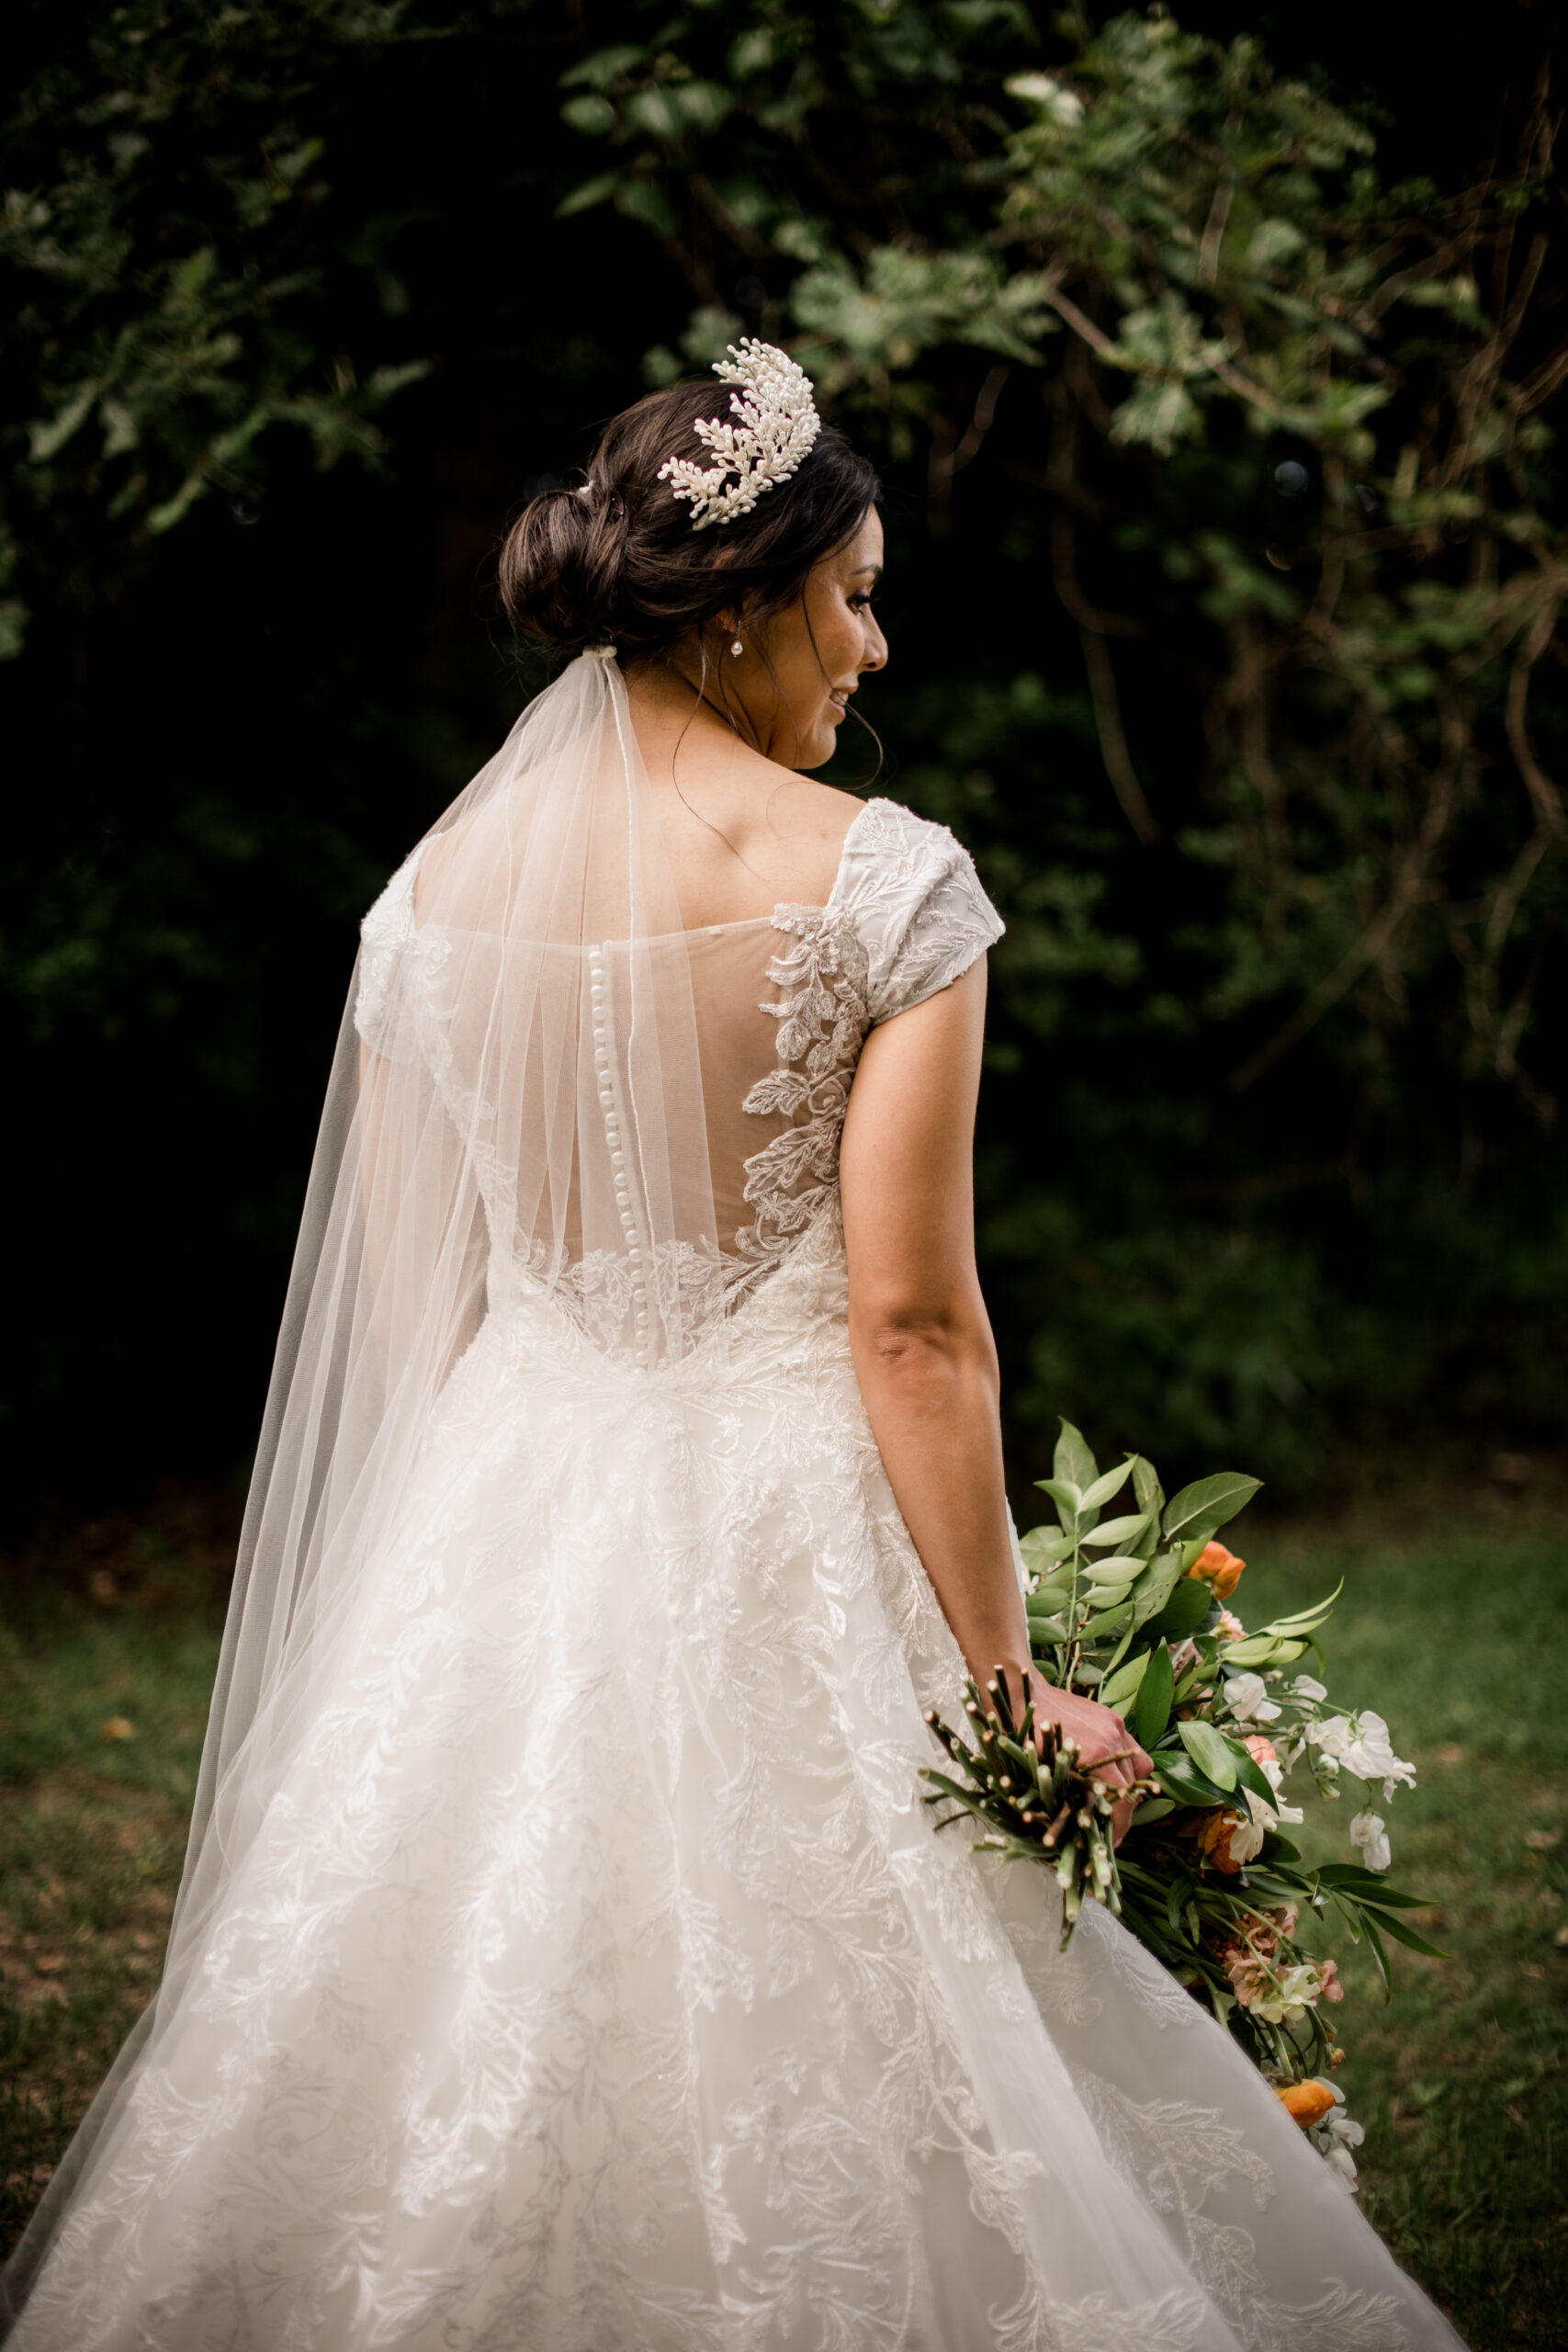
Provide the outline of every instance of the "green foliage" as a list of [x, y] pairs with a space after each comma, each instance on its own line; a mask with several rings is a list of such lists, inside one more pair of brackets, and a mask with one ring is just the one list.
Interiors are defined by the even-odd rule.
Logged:
[[[980, 1831], [975, 1849], [1050, 1868], [1062, 1893], [1062, 1946], [1071, 1941], [1085, 1898], [1102, 1901], [1193, 1996], [1203, 2001], [1275, 2086], [1293, 2086], [1344, 2059], [1320, 2005], [1340, 1998], [1335, 1970], [1303, 1944], [1319, 1944], [1332, 1925], [1373, 1954], [1385, 1992], [1390, 1987], [1386, 1939], [1434, 1959], [1444, 1956], [1399, 1915], [1424, 1902], [1390, 1887], [1383, 1868], [1336, 1859], [1310, 1868], [1280, 1827], [1303, 1818], [1280, 1792], [1311, 1750], [1317, 1785], [1337, 1795], [1342, 1762], [1386, 1802], [1414, 1769], [1394, 1756], [1380, 1717], [1347, 1719], [1311, 1677], [1285, 1680], [1331, 1612], [1337, 1592], [1247, 1635], [1221, 1603], [1247, 1566], [1211, 1539], [1258, 1493], [1259, 1481], [1230, 1472], [1197, 1479], [1167, 1502], [1154, 1465], [1139, 1455], [1103, 1474], [1079, 1430], [1063, 1419], [1051, 1476], [1036, 1483], [1056, 1506], [1058, 1529], [1034, 1529], [1023, 1540], [1030, 1647], [1043, 1687], [1026, 1681], [1018, 1720], [1000, 1668], [982, 1692], [965, 1685], [972, 1748], [931, 1711], [926, 1718], [958, 1774], [926, 1770], [941, 1827], [966, 1821]], [[1051, 1719], [1050, 1690], [1084, 1693], [1116, 1710], [1146, 1754], [1130, 1826], [1113, 1851], [1111, 1817], [1119, 1792], [1080, 1768], [1078, 1747]], [[1140, 1510], [1106, 1522], [1100, 1512], [1131, 1480]], [[1317, 2118], [1323, 2153], [1344, 2167], [1349, 2161], [1333, 2122]]]
[[[1400, 1018], [1415, 978], [1451, 964], [1470, 1059], [1518, 1087], [1543, 1117], [1555, 1101], [1518, 1055], [1554, 915], [1568, 817], [1532, 745], [1528, 696], [1568, 587], [1563, 531], [1543, 506], [1544, 404], [1568, 362], [1534, 350], [1530, 309], [1551, 234], [1542, 203], [1551, 141], [1542, 107], [1529, 120], [1516, 169], [1451, 197], [1380, 184], [1369, 131], [1309, 87], [1278, 75], [1254, 36], [1220, 47], [1156, 13], [1071, 23], [1066, 69], [1009, 75], [1018, 127], [974, 101], [959, 113], [973, 160], [931, 198], [890, 241], [870, 243], [825, 209], [804, 221], [763, 206], [749, 233], [807, 262], [783, 297], [825, 391], [879, 425], [895, 455], [940, 408], [943, 347], [968, 345], [1046, 374], [1044, 464], [1008, 469], [1036, 486], [1057, 596], [1079, 629], [1106, 770], [1134, 831], [1152, 842], [1160, 824], [1129, 757], [1108, 639], [1138, 637], [1165, 582], [1178, 582], [1206, 640], [1210, 814], [1181, 843], [1193, 861], [1230, 870], [1230, 904], [1201, 939], [1212, 1012], [1275, 1011], [1271, 1027], [1231, 1074], [1243, 1090], [1353, 991], [1376, 1032]], [[674, 232], [705, 122], [687, 114], [637, 164]], [[1079, 587], [1077, 535], [1085, 524], [1112, 537], [1140, 574], [1128, 612], [1110, 612]], [[797, 54], [784, 116], [776, 94], [751, 107], [753, 138], [796, 137], [829, 104]], [[933, 477], [973, 459], [992, 426], [1007, 370], [992, 368], [963, 439], [933, 433]], [[931, 18], [901, 9], [899, 23], [920, 26], [933, 99], [964, 86], [965, 59], [937, 46]], [[640, 93], [676, 66], [615, 51], [616, 79]], [[1273, 499], [1279, 523], [1265, 548], [1237, 520]], [[691, 349], [722, 342], [730, 322], [705, 310]], [[852, 83], [888, 70], [857, 50], [846, 62]], [[995, 40], [1002, 11], [964, 20]]]
[[[577, 17], [528, 0], [109, 7], [39, 21], [4, 129], [1, 560], [12, 660], [0, 673], [9, 738], [39, 746], [1, 880], [0, 978], [41, 1126], [39, 1276], [16, 1310], [25, 1359], [0, 1403], [14, 1433], [51, 1430], [73, 1396], [135, 1457], [245, 1442], [302, 1164], [357, 904], [490, 744], [519, 687], [486, 642], [474, 592], [510, 505], [581, 461], [593, 420], [750, 330], [788, 341], [888, 476], [890, 673], [861, 699], [898, 763], [880, 785], [962, 833], [1002, 910], [978, 1167], [982, 1257], [1020, 1453], [1050, 1400], [1138, 1425], [1164, 1455], [1241, 1448], [1299, 1489], [1337, 1455], [1436, 1422], [1499, 1446], [1546, 1439], [1568, 1403], [1554, 1328], [1568, 1293], [1567, 1195], [1546, 1038], [1561, 1014], [1561, 461], [1544, 418], [1565, 364], [1555, 342], [1560, 208], [1533, 61], [1468, 178], [1425, 155], [1400, 57], [1402, 177], [1384, 172], [1365, 123], [1252, 36], [1224, 43], [1156, 12], [1057, 27], [1010, 0], [749, 0], [670, 14], [629, 0]], [[75, 1240], [96, 1133], [86, 1104], [140, 1136], [108, 1299]], [[239, 1251], [251, 1304], [213, 1327], [211, 1266]], [[208, 1154], [200, 1208], [179, 1203], [197, 1135]], [[138, 1337], [91, 1372], [105, 1323]], [[189, 1322], [148, 1375], [136, 1350]], [[872, 763], [849, 751], [833, 778], [863, 788]]]
[[97, 13], [25, 91], [6, 130], [8, 179], [0, 222], [0, 257], [20, 298], [0, 335], [11, 405], [0, 423], [9, 457], [0, 525], [0, 583], [18, 590], [0, 608], [0, 656], [20, 652], [32, 599], [60, 589], [97, 597], [112, 583], [99, 571], [89, 592], [80, 574], [84, 545], [107, 546], [110, 574], [137, 570], [135, 553], [174, 527], [212, 490], [253, 497], [264, 479], [255, 444], [276, 426], [301, 432], [321, 470], [346, 457], [378, 465], [389, 447], [376, 419], [397, 391], [429, 370], [423, 358], [374, 366], [361, 381], [332, 323], [344, 273], [368, 273], [393, 311], [400, 291], [389, 267], [389, 220], [333, 238], [325, 140], [314, 125], [332, 106], [330, 85], [370, 47], [422, 37], [407, 0], [369, 7], [361, 0], [295, 0], [265, 9], [223, 11], [139, 0]]

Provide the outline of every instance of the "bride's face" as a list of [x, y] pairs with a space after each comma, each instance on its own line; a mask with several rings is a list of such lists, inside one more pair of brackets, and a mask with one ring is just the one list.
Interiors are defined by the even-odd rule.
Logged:
[[812, 570], [800, 602], [773, 617], [765, 628], [765, 649], [748, 641], [743, 623], [739, 632], [744, 650], [736, 658], [727, 637], [720, 654], [728, 699], [743, 711], [761, 752], [792, 770], [814, 770], [830, 758], [852, 696], [864, 673], [885, 665], [887, 646], [871, 607], [883, 563], [883, 527], [875, 509], [869, 509], [852, 539]]

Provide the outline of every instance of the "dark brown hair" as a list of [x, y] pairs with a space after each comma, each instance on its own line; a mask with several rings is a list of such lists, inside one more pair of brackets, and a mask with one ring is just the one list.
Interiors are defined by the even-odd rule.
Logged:
[[592, 643], [612, 642], [624, 659], [658, 655], [726, 609], [739, 611], [750, 626], [795, 603], [813, 568], [851, 538], [880, 492], [876, 472], [835, 427], [825, 425], [795, 473], [762, 494], [755, 507], [733, 522], [694, 529], [690, 504], [676, 498], [659, 469], [671, 457], [704, 459], [706, 452], [692, 430], [696, 419], [728, 415], [728, 389], [696, 382], [651, 393], [615, 417], [604, 432], [588, 465], [586, 492], [566, 488], [547, 491], [531, 500], [506, 537], [500, 560], [500, 589], [506, 614], [517, 634], [575, 652]]

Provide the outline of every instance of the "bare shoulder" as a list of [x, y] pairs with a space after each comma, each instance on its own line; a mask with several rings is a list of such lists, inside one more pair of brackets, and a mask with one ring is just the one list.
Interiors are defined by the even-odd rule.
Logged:
[[789, 775], [770, 793], [761, 817], [773, 842], [801, 878], [794, 895], [807, 901], [824, 902], [832, 891], [847, 835], [867, 803], [856, 795], [804, 776]]

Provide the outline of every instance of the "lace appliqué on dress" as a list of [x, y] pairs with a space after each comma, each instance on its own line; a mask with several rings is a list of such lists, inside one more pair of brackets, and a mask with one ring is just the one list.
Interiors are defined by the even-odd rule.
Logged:
[[774, 1264], [837, 1189], [839, 1148], [851, 1084], [865, 1035], [872, 1026], [919, 1003], [959, 978], [999, 935], [1003, 927], [979, 884], [971, 858], [951, 833], [890, 801], [868, 801], [846, 836], [835, 887], [826, 908], [780, 904], [773, 926], [795, 943], [770, 963], [769, 978], [780, 994], [761, 1007], [778, 1020], [777, 1064], [744, 1100], [747, 1113], [786, 1116], [792, 1124], [747, 1161], [743, 1199], [756, 1210], [755, 1221], [737, 1234], [736, 1252], [752, 1265]]

